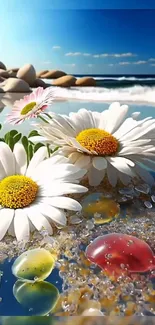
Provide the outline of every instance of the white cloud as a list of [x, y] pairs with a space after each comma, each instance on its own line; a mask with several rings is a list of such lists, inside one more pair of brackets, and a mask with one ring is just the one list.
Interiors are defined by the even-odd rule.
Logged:
[[58, 49], [56, 50], [61, 49], [61, 46], [58, 46], [56, 45], [52, 47], [54, 48], [52, 49]]
[[151, 64], [151, 66], [155, 66], [155, 62], [154, 64]]
[[108, 65], [111, 66], [111, 67], [115, 65], [111, 63], [111, 64]]
[[130, 52], [124, 53], [109, 53], [93, 54], [89, 53], [75, 52], [69, 52], [64, 55], [66, 56], [84, 56], [86, 57], [91, 56], [95, 58], [99, 58], [114, 57], [114, 58], [133, 57], [137, 56], [137, 55]]
[[154, 62], [155, 60], [155, 58], [150, 58], [148, 61]]
[[88, 64], [88, 67], [92, 67], [94, 65], [92, 64]]
[[83, 54], [80, 52], [69, 52], [64, 55], [66, 56], [79, 56]]
[[127, 53], [125, 53], [113, 54], [109, 55], [117, 58], [124, 57], [134, 57], [137, 55], [130, 52]]
[[132, 63], [136, 65], [146, 64], [147, 62], [148, 61], [140, 60]]
[[112, 54], [108, 53], [97, 54], [93, 55], [94, 58], [98, 58], [109, 57], [119, 58], [124, 57], [134, 57], [137, 55], [129, 52], [127, 53], [118, 53], [114, 54], [116, 53]]
[[119, 62], [119, 65], [128, 65], [132, 63], [127, 61], [125, 62]]
[[119, 65], [129, 65], [133, 64], [136, 65], [140, 65], [148, 63], [148, 61], [140, 60], [139, 61], [135, 61], [131, 62], [128, 61], [124, 62], [119, 62]]

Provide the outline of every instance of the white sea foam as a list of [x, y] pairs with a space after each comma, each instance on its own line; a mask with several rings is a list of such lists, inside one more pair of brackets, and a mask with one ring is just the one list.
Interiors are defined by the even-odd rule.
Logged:
[[155, 87], [152, 87], [142, 86], [137, 85], [132, 87], [118, 88], [110, 88], [110, 89], [98, 87], [72, 87], [68, 89], [66, 88], [57, 87], [53, 87], [55, 91], [55, 96], [59, 98], [70, 99], [75, 100], [92, 101], [96, 101], [109, 102], [113, 101], [139, 103], [139, 104], [144, 103], [148, 104], [155, 105]]
[[[104, 80], [102, 81], [107, 80], [122, 81], [155, 81], [155, 78], [148, 77], [147, 79], [146, 77], [144, 78], [133, 77], [129, 76], [131, 77], [124, 76], [120, 77], [113, 77], [115, 76], [108, 77], [110, 76], [106, 77], [107, 76], [101, 77], [97, 76], [94, 76], [92, 77], [96, 80]], [[82, 77], [78, 77], [76, 76], [77, 79], [79, 79]]]

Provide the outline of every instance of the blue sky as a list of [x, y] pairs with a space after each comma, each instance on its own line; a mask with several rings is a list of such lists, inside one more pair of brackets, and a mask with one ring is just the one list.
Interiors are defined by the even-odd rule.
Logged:
[[[146, 73], [155, 74], [155, 10], [148, 10], [145, 8], [155, 8], [155, 0], [125, 0], [113, 0], [109, 1], [99, 0], [83, 0], [79, 1], [73, 0], [12, 0], [0, 0], [1, 9], [0, 14], [0, 61], [3, 61], [8, 67], [19, 66], [26, 63], [32, 63], [38, 69], [61, 69], [73, 74], [82, 73], [86, 74], [105, 73], [105, 74]], [[131, 8], [139, 8], [136, 10], [131, 10]], [[139, 6], [136, 2], [142, 3]]]

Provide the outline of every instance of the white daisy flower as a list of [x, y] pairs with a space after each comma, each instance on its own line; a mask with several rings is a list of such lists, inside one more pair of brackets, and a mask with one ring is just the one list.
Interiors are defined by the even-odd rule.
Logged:
[[[138, 111], [130, 117], [126, 117], [128, 110], [128, 106], [117, 103], [112, 103], [109, 108], [101, 113], [89, 111], [85, 109], [81, 109], [76, 113], [70, 113], [69, 116], [63, 115], [54, 115], [52, 120], [48, 120], [49, 124], [43, 123], [36, 126], [38, 129], [41, 137], [41, 141], [47, 141], [56, 145], [60, 146], [59, 153], [69, 158], [72, 163], [81, 168], [86, 168], [88, 172], [89, 185], [95, 186], [99, 185], [106, 174], [112, 187], [117, 184], [119, 178], [122, 183], [126, 185], [135, 177], [141, 178], [150, 185], [155, 180], [145, 168], [155, 170], [155, 120], [150, 117], [137, 121]], [[32, 141], [37, 139], [36, 136]]]
[[48, 106], [52, 104], [54, 97], [54, 91], [52, 87], [51, 87], [44, 89], [41, 87], [36, 88], [31, 94], [24, 96], [24, 98], [16, 101], [15, 102], [12, 109], [11, 113], [7, 115], [7, 122], [13, 124], [21, 124], [24, 120], [35, 117], [45, 110]]
[[68, 209], [69, 210], [77, 211], [81, 210], [81, 205], [76, 200], [64, 196], [68, 194], [86, 192], [86, 188], [78, 184], [80, 178], [84, 176], [85, 171], [69, 163], [67, 158], [57, 155], [46, 159], [47, 155], [47, 151], [46, 147], [42, 147], [35, 153], [28, 166], [27, 165], [27, 157], [23, 146], [19, 143], [15, 145], [13, 153], [7, 144], [0, 142], [0, 240], [4, 237], [7, 232], [16, 237], [18, 241], [24, 240], [28, 240], [30, 234], [35, 228], [39, 231], [43, 228], [50, 234], [52, 234], [52, 228], [51, 223], [62, 226], [66, 226], [66, 214], [64, 210]]

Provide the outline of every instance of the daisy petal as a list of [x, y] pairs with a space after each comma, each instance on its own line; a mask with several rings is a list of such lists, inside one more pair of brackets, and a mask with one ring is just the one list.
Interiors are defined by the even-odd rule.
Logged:
[[0, 180], [1, 180], [7, 176], [4, 168], [0, 160]]
[[98, 186], [101, 182], [103, 179], [105, 175], [105, 170], [98, 170], [92, 166], [91, 167], [88, 172], [88, 177], [90, 186]]
[[24, 209], [17, 209], [16, 211], [15, 209], [14, 225], [14, 229], [17, 240], [20, 241], [25, 240], [26, 242], [29, 238], [30, 228], [28, 218]]
[[60, 225], [65, 226], [67, 222], [66, 218], [66, 214], [60, 209], [54, 207], [47, 204], [41, 203], [43, 204], [39, 204], [40, 209], [42, 214], [46, 216], [47, 217], [49, 217], [52, 221], [53, 219], [53, 222]]
[[40, 163], [41, 162], [46, 158], [48, 157], [48, 152], [46, 147], [42, 147], [40, 148], [39, 148], [32, 158], [26, 172], [26, 176], [31, 176], [33, 172]]
[[15, 159], [13, 154], [10, 148], [6, 143], [2, 142], [0, 142], [0, 160], [4, 168], [5, 172], [7, 176], [14, 175], [15, 173]]
[[77, 211], [81, 211], [82, 208], [80, 203], [75, 200], [71, 198], [65, 197], [52, 197], [50, 198], [44, 198], [44, 202], [50, 204], [48, 205], [52, 205], [54, 207], [68, 210]]
[[64, 183], [60, 181], [54, 181], [51, 188], [50, 185], [49, 185], [42, 190], [41, 195], [42, 196], [56, 196], [69, 194], [74, 193], [83, 193], [88, 191], [89, 190], [85, 187], [81, 185], [69, 183]]
[[0, 212], [0, 240], [2, 240], [9, 228], [11, 223], [14, 216], [14, 211], [13, 209], [9, 209], [5, 208], [7, 209], [1, 209]]
[[105, 158], [101, 157], [94, 157], [92, 161], [93, 161], [93, 164], [94, 168], [99, 169], [97, 170], [102, 170], [107, 168], [107, 160]]
[[122, 123], [128, 111], [128, 107], [129, 106], [125, 105], [120, 106], [120, 104], [116, 102], [116, 103], [111, 104], [109, 108], [109, 114], [108, 119], [105, 130], [108, 132], [112, 133], [115, 132]]
[[90, 157], [85, 155], [80, 155], [80, 157], [76, 160], [75, 165], [80, 168], [83, 168], [89, 165], [90, 161]]
[[26, 152], [22, 144], [16, 143], [14, 147], [13, 153], [14, 153], [16, 164], [16, 174], [23, 174], [24, 176], [27, 166], [27, 157]]
[[109, 163], [108, 162], [107, 170], [107, 174], [109, 182], [113, 187], [115, 187], [117, 183], [118, 177], [117, 170]]
[[41, 231], [43, 227], [48, 233], [48, 234], [52, 235], [53, 234], [53, 230], [48, 220], [40, 212], [40, 210], [37, 204], [33, 204], [35, 205], [28, 207], [30, 208], [25, 209], [28, 217], [34, 226], [38, 231]]

